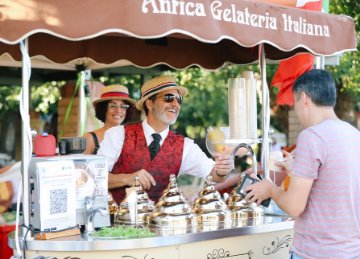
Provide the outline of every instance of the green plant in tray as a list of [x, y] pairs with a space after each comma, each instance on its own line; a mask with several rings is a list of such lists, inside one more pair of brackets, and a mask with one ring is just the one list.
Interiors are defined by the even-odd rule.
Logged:
[[92, 233], [93, 238], [94, 237], [103, 238], [115, 238], [124, 239], [141, 238], [152, 237], [156, 235], [148, 229], [146, 228], [137, 228], [129, 226], [118, 226], [116, 227], [112, 227], [104, 228], [96, 232]]

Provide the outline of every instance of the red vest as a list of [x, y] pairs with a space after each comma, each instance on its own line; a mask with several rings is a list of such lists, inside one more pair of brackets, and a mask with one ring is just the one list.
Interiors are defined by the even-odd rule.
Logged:
[[[163, 191], [167, 186], [169, 182], [169, 176], [173, 174], [177, 175], [180, 169], [182, 158], [184, 143], [184, 137], [180, 135], [177, 135], [170, 130], [168, 134], [155, 158], [152, 161], [151, 159], [141, 122], [133, 124], [128, 124], [124, 126], [125, 130], [125, 138], [121, 154], [115, 164], [111, 173], [116, 174], [128, 174], [133, 173], [141, 169], [147, 170], [154, 178], [156, 182], [156, 186], [151, 187], [151, 189], [146, 191], [151, 199], [156, 202], [161, 196]], [[110, 190], [115, 200], [119, 204], [125, 197], [125, 190], [128, 186], [118, 188]]]

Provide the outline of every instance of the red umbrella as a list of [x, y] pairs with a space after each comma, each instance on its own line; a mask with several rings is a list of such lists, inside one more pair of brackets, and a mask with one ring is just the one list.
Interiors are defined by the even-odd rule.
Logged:
[[[279, 88], [279, 92], [277, 96], [276, 103], [279, 105], [288, 105], [292, 106], [294, 104], [294, 100], [292, 92], [292, 87], [296, 79], [301, 75], [307, 71], [312, 70], [314, 63], [314, 56], [310, 54], [300, 54], [296, 56], [280, 62], [271, 84], [274, 86]], [[317, 11], [322, 11], [322, 0], [308, 0], [306, 1], [301, 1], [304, 5], [299, 7], [302, 9]]]
[[304, 73], [312, 69], [314, 62], [314, 56], [310, 54], [300, 54], [296, 56], [289, 59], [290, 60], [281, 61], [275, 74], [271, 84], [279, 88], [279, 93], [278, 91], [276, 103], [279, 105], [288, 105], [293, 106], [294, 102], [292, 91], [292, 87], [296, 79], [297, 78]]

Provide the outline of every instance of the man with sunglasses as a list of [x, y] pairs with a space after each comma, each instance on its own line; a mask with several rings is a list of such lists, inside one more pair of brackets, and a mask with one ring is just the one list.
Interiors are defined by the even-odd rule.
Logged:
[[[109, 188], [116, 202], [121, 202], [125, 197], [125, 188], [133, 185], [135, 176], [139, 176], [141, 184], [153, 201], [157, 201], [169, 182], [169, 177], [172, 173], [176, 175], [189, 174], [199, 177], [205, 177], [210, 174], [216, 182], [224, 181], [232, 169], [233, 162], [229, 155], [219, 154], [215, 155], [215, 161], [208, 157], [193, 140], [177, 134], [169, 130], [169, 126], [175, 123], [180, 112], [184, 97], [188, 92], [186, 88], [178, 85], [173, 76], [162, 76], [151, 79], [141, 87], [141, 98], [136, 104], [136, 108], [145, 112], [146, 117], [143, 122], [114, 127], [106, 132], [104, 140], [101, 144], [99, 154], [105, 155], [108, 159], [109, 171]], [[154, 154], [153, 149], [157, 150]]]

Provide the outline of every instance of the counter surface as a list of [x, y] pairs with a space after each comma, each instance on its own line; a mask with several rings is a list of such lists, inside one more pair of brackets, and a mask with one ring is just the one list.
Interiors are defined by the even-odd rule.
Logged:
[[[45, 240], [28, 240], [26, 243], [26, 250], [49, 251], [93, 251], [116, 250], [121, 250], [145, 248], [159, 247], [184, 244], [240, 236], [252, 235], [287, 230], [292, 230], [294, 221], [290, 217], [276, 216], [266, 216], [254, 222], [252, 220], [245, 223], [236, 223], [229, 227], [219, 226], [202, 226], [199, 232], [199, 227], [191, 229], [169, 228], [153, 229], [157, 235], [156, 237], [136, 239], [130, 239], [124, 240], [117, 238], [100, 238], [88, 237], [81, 235]], [[9, 237], [9, 245], [13, 248], [15, 247], [14, 240]]]

